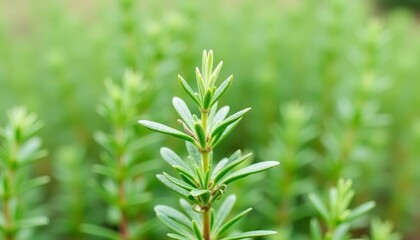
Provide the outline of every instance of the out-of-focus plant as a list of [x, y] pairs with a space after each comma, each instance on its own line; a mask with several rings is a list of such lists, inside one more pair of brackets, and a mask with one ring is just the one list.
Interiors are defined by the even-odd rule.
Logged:
[[393, 231], [393, 225], [391, 222], [387, 221], [383, 221], [377, 218], [376, 218], [371, 221], [371, 225], [370, 238], [372, 240], [398, 240], [402, 239], [400, 234]]
[[251, 209], [248, 209], [225, 222], [235, 202], [235, 196], [228, 196], [216, 212], [213, 208], [214, 203], [223, 196], [227, 188], [227, 184], [249, 175], [266, 170], [277, 165], [277, 161], [267, 161], [254, 164], [232, 172], [235, 167], [247, 159], [251, 154], [242, 155], [239, 150], [227, 158], [221, 160], [213, 167], [213, 150], [234, 128], [240, 121], [249, 108], [237, 112], [227, 117], [229, 109], [227, 106], [217, 109], [219, 99], [224, 95], [231, 84], [233, 77], [230, 76], [218, 86], [215, 85], [222, 66], [222, 61], [213, 70], [213, 51], [204, 51], [202, 59], [202, 70], [196, 69], [196, 76], [198, 92], [194, 91], [182, 77], [178, 76], [180, 84], [199, 109], [201, 116], [193, 115], [184, 101], [177, 97], [173, 98], [173, 104], [180, 117], [178, 121], [183, 126], [184, 132], [175, 129], [162, 124], [146, 120], [140, 120], [139, 123], [154, 131], [173, 136], [185, 140], [189, 156], [184, 160], [169, 148], [161, 148], [162, 158], [179, 173], [180, 179], [165, 173], [157, 175], [158, 179], [169, 188], [192, 202], [192, 206], [184, 204], [189, 217], [171, 207], [158, 205], [155, 209], [158, 218], [175, 232], [167, 235], [175, 239], [201, 239], [206, 240], [227, 239], [241, 239], [274, 234], [274, 231], [252, 231], [224, 236], [229, 228], [248, 213]]
[[309, 194], [309, 200], [317, 211], [321, 218], [326, 228], [324, 233], [318, 219], [315, 218], [311, 220], [310, 227], [312, 240], [340, 240], [349, 239], [349, 231], [352, 226], [352, 222], [364, 216], [369, 211], [374, 208], [375, 204], [373, 201], [366, 202], [353, 209], [350, 209], [350, 205], [356, 192], [352, 188], [352, 181], [350, 180], [339, 179], [336, 187], [330, 189], [327, 201], [323, 201], [320, 197], [313, 193]]
[[0, 130], [1, 139], [0, 158], [0, 181], [1, 185], [0, 190], [0, 205], [1, 209], [0, 228], [0, 233], [1, 239], [10, 240], [30, 239], [33, 237], [32, 228], [48, 224], [48, 217], [44, 216], [33, 216], [34, 206], [30, 206], [30, 202], [27, 195], [30, 190], [45, 184], [49, 182], [49, 176], [35, 177], [30, 176], [32, 173], [30, 165], [46, 156], [47, 152], [41, 148], [42, 142], [40, 138], [36, 135], [42, 126], [36, 115], [27, 111], [24, 107], [17, 107], [11, 109], [8, 113], [8, 122], [6, 126]]
[[82, 240], [86, 239], [86, 235], [80, 230], [81, 225], [86, 222], [97, 222], [106, 215], [102, 212], [98, 212], [94, 207], [100, 205], [97, 195], [87, 186], [86, 181], [90, 176], [89, 164], [86, 160], [87, 156], [85, 147], [75, 144], [61, 147], [54, 153], [54, 177], [57, 181], [55, 195], [56, 197], [53, 202], [54, 220], [50, 225], [53, 230], [49, 239], [62, 239], [66, 238]]
[[95, 181], [91, 182], [91, 186], [106, 202], [109, 206], [108, 211], [109, 223], [114, 226], [117, 226], [118, 231], [100, 226], [86, 224], [82, 227], [84, 232], [112, 239], [128, 240], [137, 239], [146, 230], [145, 226], [139, 218], [139, 206], [150, 200], [151, 196], [150, 193], [145, 192], [146, 182], [145, 173], [153, 168], [150, 163], [139, 158], [139, 151], [147, 144], [149, 144], [152, 138], [148, 136], [140, 138], [135, 134], [135, 119], [139, 117], [139, 111], [137, 107], [142, 95], [145, 85], [140, 76], [135, 73], [127, 71], [125, 75], [122, 83], [118, 84], [111, 81], [106, 82], [108, 96], [100, 107], [99, 112], [101, 116], [109, 121], [112, 130], [110, 133], [98, 132], [95, 136], [98, 143], [106, 150], [101, 156], [102, 164], [93, 165], [93, 171], [104, 178], [99, 182]]
[[[279, 227], [281, 239], [289, 239], [297, 234], [298, 230], [294, 229], [294, 223], [305, 215], [305, 210], [302, 206], [298, 207], [298, 198], [308, 193], [311, 189], [313, 184], [310, 179], [304, 177], [302, 170], [314, 157], [314, 152], [307, 144], [316, 137], [317, 131], [315, 127], [311, 122], [311, 109], [297, 102], [292, 102], [284, 105], [281, 109], [281, 123], [272, 129], [272, 139], [269, 146], [265, 149], [264, 158], [269, 159], [275, 159], [282, 163], [281, 167], [276, 172], [272, 171], [265, 183], [263, 190], [263, 197], [269, 196], [265, 204], [258, 206], [257, 210], [261, 211], [264, 215]], [[273, 239], [280, 239], [278, 235]]]

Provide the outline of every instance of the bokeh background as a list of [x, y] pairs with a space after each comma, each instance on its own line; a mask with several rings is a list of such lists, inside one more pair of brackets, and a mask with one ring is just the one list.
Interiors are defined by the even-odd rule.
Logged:
[[[5, 125], [7, 109], [21, 104], [39, 115], [44, 124], [41, 134], [50, 155], [35, 166], [34, 175], [45, 174], [53, 176], [53, 182], [37, 194], [40, 211], [46, 211], [52, 220], [51, 224], [38, 230], [36, 239], [97, 239], [79, 232], [80, 223], [95, 223], [109, 228], [105, 203], [86, 186], [86, 179], [99, 177], [91, 172], [91, 165], [99, 161], [101, 149], [93, 139], [93, 134], [99, 130], [107, 131], [108, 125], [97, 113], [97, 107], [105, 95], [104, 79], [111, 78], [119, 82], [128, 68], [142, 74], [149, 87], [141, 98], [140, 111], [151, 119], [175, 126], [176, 114], [170, 103], [174, 95], [186, 97], [177, 84], [176, 75], [181, 73], [190, 83], [194, 83], [195, 67], [200, 65], [202, 49], [213, 49], [216, 61], [224, 60], [223, 77], [234, 74], [235, 81], [221, 103], [230, 105], [233, 111], [250, 106], [254, 108], [235, 131], [217, 150], [216, 157], [227, 155], [239, 148], [256, 153], [254, 161], [273, 159], [286, 163], [265, 175], [238, 183], [228, 190], [241, 196], [236, 209], [253, 206], [255, 210], [247, 221], [242, 222], [242, 229], [266, 228], [279, 230], [281, 234], [272, 239], [307, 239], [308, 219], [316, 213], [307, 203], [307, 193], [324, 192], [340, 177], [353, 178], [356, 191], [355, 204], [373, 199], [378, 203], [372, 215], [392, 221], [404, 239], [420, 239], [420, 21], [418, 17], [419, 0], [380, 0], [337, 0], [307, 1], [301, 0], [229, 1], [81, 0], [2, 0], [0, 4], [0, 112], [0, 124]], [[148, 189], [153, 195], [153, 201], [143, 206], [142, 222], [154, 221], [153, 205], [159, 202], [177, 206], [177, 197], [155, 180], [154, 174], [166, 168], [158, 156], [160, 145], [169, 146], [185, 154], [182, 142], [163, 137], [158, 142], [144, 147], [143, 161], [154, 161], [160, 169], [148, 173]], [[167, 230], [158, 223], [144, 234], [144, 239], [161, 239]], [[369, 229], [363, 225], [354, 232], [355, 236], [363, 236]], [[150, 133], [138, 126], [139, 136]]]

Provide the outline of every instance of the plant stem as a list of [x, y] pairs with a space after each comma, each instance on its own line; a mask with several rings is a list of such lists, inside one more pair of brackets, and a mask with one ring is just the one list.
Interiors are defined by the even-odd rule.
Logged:
[[[210, 240], [210, 212], [211, 206], [205, 206], [205, 209], [203, 213], [203, 234], [204, 240]], [[209, 170], [210, 166], [209, 155], [209, 149], [207, 149], [207, 142], [206, 144], [206, 149], [201, 153], [202, 157], [203, 165], [202, 164], [203, 170], [203, 174], [206, 175], [206, 174]], [[207, 140], [207, 123], [208, 111], [209, 110], [205, 109], [201, 111], [201, 120], [204, 131], [206, 138], [206, 142]], [[207, 186], [203, 186], [203, 188], [207, 189], [209, 187]]]
[[[124, 206], [125, 204], [125, 191], [123, 171], [124, 166], [124, 162], [123, 158], [124, 153], [119, 151], [121, 149], [117, 149], [118, 168], [119, 170], [118, 189], [118, 194], [120, 206], [120, 213], [121, 217], [119, 227], [121, 238], [124, 240], [129, 240], [128, 224], [128, 220], [126, 215]], [[116, 134], [117, 142], [120, 148], [121, 148], [124, 143], [124, 131], [123, 127], [116, 127]]]

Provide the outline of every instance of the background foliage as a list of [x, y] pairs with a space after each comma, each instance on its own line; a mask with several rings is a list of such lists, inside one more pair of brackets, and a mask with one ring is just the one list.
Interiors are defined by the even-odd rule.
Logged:
[[[214, 49], [218, 60], [224, 60], [223, 78], [232, 72], [236, 78], [224, 101], [234, 109], [252, 106], [252, 110], [235, 131], [219, 148], [220, 157], [231, 154], [236, 149], [245, 147], [253, 150], [257, 161], [275, 159], [285, 163], [267, 175], [240, 182], [229, 191], [243, 197], [237, 199], [237, 209], [243, 209], [253, 203], [256, 210], [249, 214], [250, 220], [242, 223], [243, 228], [279, 228], [284, 236], [305, 237], [309, 231], [309, 219], [317, 212], [308, 204], [307, 193], [312, 192], [325, 195], [340, 177], [352, 178], [355, 190], [354, 207], [371, 200], [377, 202], [373, 213], [382, 219], [390, 219], [406, 239], [418, 239], [420, 232], [415, 228], [420, 218], [418, 204], [420, 200], [420, 112], [419, 78], [420, 52], [418, 21], [416, 14], [408, 9], [383, 9], [371, 2], [338, 0], [308, 1], [268, 0], [263, 2], [249, 1], [161, 1], [109, 0], [85, 1], [47, 0], [27, 1], [20, 0], [0, 2], [0, 92], [1, 126], [6, 126], [7, 110], [16, 105], [24, 105], [32, 112], [36, 112], [44, 126], [40, 133], [49, 155], [34, 165], [34, 176], [51, 175], [52, 179], [44, 193], [44, 211], [52, 220], [51, 225], [37, 229], [39, 239], [95, 239], [78, 231], [81, 223], [103, 224], [106, 216], [103, 202], [78, 178], [91, 179], [98, 177], [90, 170], [92, 165], [100, 162], [101, 149], [92, 137], [96, 131], [110, 132], [107, 124], [96, 111], [105, 93], [104, 79], [122, 80], [126, 68], [141, 73], [149, 91], [143, 92], [137, 111], [161, 122], [168, 122], [177, 116], [170, 103], [173, 95], [183, 95], [175, 77], [180, 73], [191, 83], [195, 76], [193, 69], [199, 64], [202, 49]], [[152, 193], [153, 199], [141, 208], [141, 219], [154, 219], [153, 204], [175, 205], [177, 199], [160, 185], [154, 177], [156, 172], [145, 173], [148, 184], [146, 191]], [[144, 147], [141, 158], [161, 165], [156, 143]], [[157, 225], [143, 239], [159, 239], [166, 230]], [[184, 145], [166, 138], [160, 142], [182, 153]], [[360, 227], [353, 234], [362, 236], [370, 230]], [[136, 134], [143, 136], [148, 132], [138, 126]], [[241, 187], [253, 185], [252, 190]], [[271, 204], [258, 204], [268, 200]]]

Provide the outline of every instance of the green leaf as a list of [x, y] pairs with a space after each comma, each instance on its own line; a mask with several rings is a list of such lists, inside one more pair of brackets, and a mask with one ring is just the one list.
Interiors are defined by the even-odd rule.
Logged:
[[147, 120], [140, 120], [138, 122], [147, 128], [154, 131], [169, 135], [182, 139], [187, 141], [194, 142], [194, 139], [190, 136], [180, 131], [162, 124]]
[[245, 109], [240, 111], [230, 116], [216, 126], [215, 127], [211, 134], [211, 137], [213, 137], [217, 135], [218, 133], [222, 132], [232, 123], [242, 118], [243, 115], [251, 109], [252, 108], [247, 108]]
[[198, 140], [201, 147], [204, 148], [206, 147], [206, 137], [203, 127], [198, 123], [197, 122], [194, 126], [195, 132]]
[[240, 118], [235, 122], [229, 125], [222, 133], [218, 135], [213, 139], [211, 144], [213, 148], [219, 144], [227, 135], [231, 133], [236, 126], [240, 121], [243, 118]]
[[352, 212], [347, 216], [346, 221], [352, 221], [362, 216], [374, 208], [376, 204], [375, 203], [374, 201], [371, 201], [364, 203], [356, 208], [350, 211]]
[[188, 191], [182, 188], [168, 180], [164, 175], [160, 174], [159, 174], [157, 175], [156, 175], [159, 181], [160, 181], [169, 188], [171, 189], [177, 193], [185, 197], [188, 197], [189, 193]]
[[189, 142], [186, 142], [186, 147], [189, 155], [193, 161], [196, 167], [201, 165], [201, 155], [196, 146], [193, 144]]
[[214, 180], [216, 183], [221, 179], [230, 171], [236, 166], [238, 165], [247, 159], [253, 154], [251, 153], [249, 153], [232, 161], [226, 166], [222, 168], [220, 172], [216, 175], [215, 174]]
[[349, 239], [346, 236], [350, 228], [350, 225], [346, 224], [340, 224], [335, 230], [332, 237], [332, 240], [344, 240]]
[[185, 162], [172, 150], [169, 148], [163, 147], [160, 149], [160, 153], [163, 159], [170, 165], [175, 168], [176, 167], [180, 167], [184, 169], [190, 174], [193, 175], [193, 172]]
[[40, 176], [42, 177], [38, 177], [25, 181], [20, 187], [19, 192], [24, 193], [22, 192], [27, 192], [27, 191], [37, 187], [41, 186], [50, 182], [50, 177], [48, 176]]
[[194, 233], [197, 239], [198, 240], [203, 240], [203, 238], [201, 234], [201, 232], [196, 222], [193, 219], [192, 224]]
[[210, 88], [206, 90], [203, 100], [203, 103], [202, 108], [204, 109], [208, 109], [212, 106], [210, 105], [211, 103], [213, 94], [211, 93], [213, 93], [211, 89]]
[[193, 240], [195, 239], [185, 237], [177, 234], [170, 233], [166, 235], [168, 236], [168, 237], [179, 240]]
[[[197, 83], [199, 91], [199, 95], [202, 96], [205, 92], [205, 84], [202, 76], [198, 68], [196, 68], [196, 75]], [[200, 99], [201, 101], [203, 100], [201, 99]]]
[[115, 205], [116, 205], [116, 199], [111, 194], [95, 181], [94, 180], [89, 182], [89, 186], [100, 196], [110, 204]]
[[38, 216], [40, 217], [35, 217], [27, 219], [19, 220], [15, 222], [15, 227], [18, 229], [29, 228], [41, 226], [46, 225], [49, 223], [49, 219], [47, 217], [43, 216]]
[[322, 233], [319, 221], [316, 219], [311, 219], [310, 226], [311, 239], [314, 240], [322, 240]]
[[250, 238], [262, 236], [272, 235], [278, 233], [274, 231], [263, 230], [259, 230], [257, 231], [252, 231], [236, 234], [234, 234], [228, 237], [221, 239], [224, 240], [232, 240]]
[[263, 162], [257, 163], [244, 168], [237, 171], [229, 175], [220, 182], [223, 184], [227, 184], [238, 179], [248, 176], [248, 175], [257, 173], [268, 169], [278, 165], [280, 163], [276, 161], [265, 161]]
[[208, 203], [209, 198], [210, 200], [211, 192], [208, 190], [198, 189], [194, 189], [190, 191], [190, 195], [194, 197], [195, 198], [200, 197], [204, 203]]
[[172, 101], [173, 105], [175, 109], [178, 113], [182, 120], [186, 123], [188, 127], [192, 130], [194, 126], [194, 120], [191, 113], [186, 104], [182, 99], [178, 97], [174, 97]]
[[231, 195], [227, 197], [221, 205], [216, 214], [215, 221], [213, 229], [212, 228], [213, 233], [216, 233], [223, 224], [225, 220], [230, 213], [236, 201], [236, 197], [235, 195]]
[[159, 219], [167, 226], [172, 230], [176, 232], [181, 235], [190, 239], [194, 239], [192, 234], [192, 230], [183, 225], [164, 214], [160, 212], [157, 212], [156, 214]]
[[252, 209], [253, 208], [249, 208], [241, 212], [224, 224], [218, 229], [215, 230], [215, 235], [217, 235], [217, 236], [222, 234], [230, 228], [236, 223], [249, 213]]
[[156, 205], [154, 209], [156, 213], [159, 213], [173, 219], [174, 220], [182, 224], [188, 228], [190, 228], [191, 221], [189, 218], [179, 211], [171, 207], [163, 205]]
[[223, 61], [220, 61], [219, 64], [218, 64], [213, 72], [210, 77], [210, 84], [211, 86], [215, 84], [217, 79], [218, 79], [219, 74], [221, 69], [223, 65]]
[[[226, 117], [229, 112], [230, 108], [229, 106], [225, 106], [220, 109], [219, 109], [212, 120], [211, 125], [212, 127], [215, 126], [223, 121]], [[211, 127], [210, 130], [212, 129]], [[216, 106], [215, 104], [214, 106]]]
[[313, 205], [324, 220], [324, 221], [328, 222], [330, 217], [328, 211], [326, 207], [322, 201], [318, 196], [313, 193], [310, 193], [308, 197], [312, 204]]
[[183, 76], [178, 75], [178, 79], [180, 84], [186, 93], [199, 105], [201, 105], [200, 100], [196, 97], [195, 93], [189, 85], [182, 77]]
[[94, 173], [103, 175], [109, 177], [113, 179], [117, 179], [116, 178], [118, 174], [117, 170], [103, 165], [97, 164], [95, 164], [92, 168], [92, 170]]
[[220, 160], [214, 168], [212, 172], [211, 178], [214, 179], [214, 178], [223, 168], [227, 163], [230, 160], [227, 158], [223, 158], [225, 159]]
[[85, 233], [93, 235], [98, 236], [109, 239], [118, 239], [119, 237], [119, 233], [113, 230], [103, 227], [95, 225], [89, 224], [82, 224], [81, 227], [81, 231]]
[[187, 184], [184, 182], [176, 178], [171, 176], [168, 174], [164, 172], [163, 173], [163, 174], [168, 180], [182, 188], [188, 191], [190, 191], [194, 189], [193, 187], [188, 184]]
[[191, 205], [185, 200], [184, 199], [180, 199], [180, 204], [183, 209], [189, 217], [190, 218], [192, 219], [196, 222], [201, 226], [202, 224], [201, 214], [200, 214], [193, 210]]
[[233, 78], [233, 76], [231, 75], [218, 87], [212, 99], [212, 103], [211, 101], [210, 106], [211, 106], [217, 102], [220, 99], [230, 86], [232, 82]]

